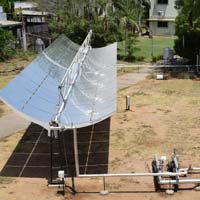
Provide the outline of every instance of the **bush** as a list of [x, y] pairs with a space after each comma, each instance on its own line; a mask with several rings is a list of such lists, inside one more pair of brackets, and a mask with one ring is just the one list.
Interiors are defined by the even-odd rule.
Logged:
[[[199, 54], [200, 44], [200, 31], [191, 31], [189, 32], [183, 33], [183, 35], [180, 35], [179, 38], [175, 40], [175, 48], [176, 54], [177, 54], [183, 57], [190, 59], [190, 62], [193, 64], [197, 63], [196, 62], [196, 55]], [[183, 39], [184, 41], [184, 47], [183, 44]]]
[[0, 61], [3, 61], [11, 57], [15, 54], [15, 39], [11, 31], [3, 30], [5, 29], [0, 28]]
[[157, 55], [159, 56], [154, 56], [153, 58], [153, 62], [156, 62], [163, 59], [163, 56], [161, 55]]
[[172, 71], [168, 73], [168, 77], [172, 78], [183, 79], [195, 79], [196, 77], [194, 73], [188, 72], [174, 72]]

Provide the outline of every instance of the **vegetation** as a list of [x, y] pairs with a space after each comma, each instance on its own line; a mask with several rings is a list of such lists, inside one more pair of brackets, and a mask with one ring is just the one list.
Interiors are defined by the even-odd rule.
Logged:
[[3, 30], [5, 29], [0, 28], [0, 61], [6, 60], [7, 59], [13, 56], [15, 52], [15, 39], [11, 31]]
[[[68, 37], [79, 44], [83, 41], [87, 34], [90, 29], [92, 29], [94, 33], [92, 44], [95, 47], [100, 47], [116, 41], [121, 41], [125, 40], [124, 52], [127, 57], [131, 57], [133, 52], [132, 45], [129, 44], [134, 43], [134, 38], [139, 34], [141, 21], [143, 16], [146, 15], [149, 4], [149, 0], [114, 0], [116, 1], [108, 0], [97, 0], [93, 1], [89, 0], [80, 1], [76, 0], [62, 0], [50, 4], [48, 10], [52, 10], [57, 15], [50, 23], [51, 32], [54, 38], [61, 33], [65, 33]], [[46, 0], [39, 1], [41, 7], [45, 4]], [[54, 5], [54, 9], [52, 9], [52, 5]]]
[[176, 33], [178, 37], [178, 38], [175, 43], [175, 49], [177, 53], [181, 56], [186, 57], [190, 59], [192, 63], [195, 63], [196, 59], [196, 55], [199, 54], [200, 44], [200, 11], [199, 13], [200, 1], [198, 0], [177, 0], [176, 3], [176, 8], [180, 11], [178, 16], [176, 20]]
[[2, 6], [3, 7], [5, 12], [9, 14], [13, 14], [14, 12], [14, 0], [0, 0], [0, 6]]

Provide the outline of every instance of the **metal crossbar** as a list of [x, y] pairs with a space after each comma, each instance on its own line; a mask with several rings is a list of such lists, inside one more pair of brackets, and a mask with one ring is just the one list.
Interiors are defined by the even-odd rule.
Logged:
[[62, 97], [62, 103], [59, 108], [57, 113], [56, 114], [55, 118], [55, 122], [59, 123], [59, 119], [64, 109], [70, 94], [75, 83], [77, 79], [81, 69], [81, 65], [82, 66], [87, 55], [91, 47], [90, 44], [92, 35], [92, 31], [91, 29], [83, 43], [79, 49], [72, 62], [70, 66], [67, 70], [60, 84], [59, 88], [60, 92], [60, 96]]

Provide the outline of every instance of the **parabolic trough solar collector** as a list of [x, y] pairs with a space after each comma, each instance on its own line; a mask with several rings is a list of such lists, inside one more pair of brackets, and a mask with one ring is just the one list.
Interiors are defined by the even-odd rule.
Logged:
[[[60, 96], [58, 88], [71, 63], [79, 50], [80, 46], [71, 41], [63, 35], [62, 35], [53, 43], [28, 66], [0, 92], [0, 99], [25, 118], [44, 127], [48, 130], [50, 129], [49, 123], [54, 119], [59, 106], [61, 105], [62, 97]], [[88, 52], [81, 67], [81, 69], [73, 86], [65, 106], [59, 118], [59, 125], [64, 127], [67, 129], [79, 128], [95, 124], [111, 116], [116, 110], [116, 72], [117, 50], [117, 44], [115, 43], [105, 47], [94, 49], [91, 48]]]

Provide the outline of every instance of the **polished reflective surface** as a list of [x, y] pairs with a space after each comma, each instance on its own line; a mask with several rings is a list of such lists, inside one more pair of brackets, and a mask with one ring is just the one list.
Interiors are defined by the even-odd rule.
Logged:
[[[23, 116], [31, 121], [49, 129], [49, 122], [54, 119], [61, 104], [63, 103], [58, 88], [67, 70], [75, 56], [79, 48], [79, 44], [78, 46], [63, 35], [62, 35], [40, 55], [24, 70], [0, 92], [0, 99], [6, 103]], [[59, 119], [60, 125], [69, 128], [78, 128], [94, 124], [103, 120], [112, 115], [112, 113], [116, 111], [116, 65], [117, 45], [113, 44], [106, 47], [98, 49], [91, 49], [87, 56], [76, 81], [72, 88], [64, 109]]]

